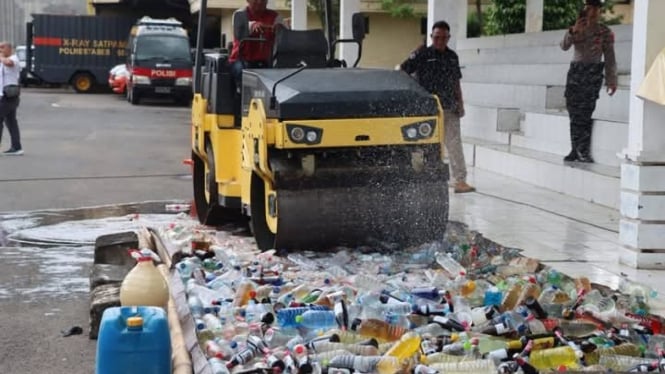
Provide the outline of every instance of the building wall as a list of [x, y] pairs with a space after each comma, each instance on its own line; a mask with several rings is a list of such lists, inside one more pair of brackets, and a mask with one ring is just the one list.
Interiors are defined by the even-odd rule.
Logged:
[[[363, 44], [363, 55], [359, 65], [363, 67], [374, 67], [391, 68], [400, 63], [418, 46], [423, 42], [423, 37], [420, 33], [420, 18], [398, 19], [391, 17], [387, 14], [375, 13], [369, 15], [369, 31]], [[221, 33], [226, 35], [227, 42], [231, 42], [233, 37], [232, 24], [232, 15], [234, 10], [222, 10]], [[321, 28], [321, 21], [316, 13], [310, 12], [308, 16], [308, 29]], [[285, 19], [290, 17], [290, 13], [286, 11], [279, 11]]]
[[26, 36], [26, 28], [25, 24], [31, 20], [31, 14], [36, 13], [65, 14], [87, 14], [87, 0], [0, 0], [0, 39], [9, 41], [18, 45], [25, 44]]
[[396, 65], [401, 63], [415, 49], [423, 43], [425, 35], [421, 35], [420, 18], [410, 18], [406, 19], [394, 18], [387, 14], [376, 13], [369, 16], [369, 31], [363, 44], [363, 55], [360, 64], [363, 67], [371, 67], [392, 68]]

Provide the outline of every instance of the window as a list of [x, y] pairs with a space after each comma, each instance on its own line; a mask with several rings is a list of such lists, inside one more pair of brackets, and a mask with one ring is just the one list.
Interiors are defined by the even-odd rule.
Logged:
[[163, 35], [147, 35], [137, 37], [136, 42], [136, 60], [143, 60], [159, 59], [164, 61], [175, 60], [181, 60], [191, 61], [191, 57], [189, 43], [188, 39], [182, 37]]

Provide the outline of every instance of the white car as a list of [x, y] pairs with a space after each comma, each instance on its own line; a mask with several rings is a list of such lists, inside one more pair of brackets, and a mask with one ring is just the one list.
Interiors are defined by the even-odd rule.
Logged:
[[25, 45], [20, 45], [15, 48], [15, 52], [19, 60], [21, 69], [21, 73], [20, 77], [21, 83], [25, 86], [30, 83], [40, 83], [40, 80], [29, 72], [29, 69], [27, 69], [27, 49]]

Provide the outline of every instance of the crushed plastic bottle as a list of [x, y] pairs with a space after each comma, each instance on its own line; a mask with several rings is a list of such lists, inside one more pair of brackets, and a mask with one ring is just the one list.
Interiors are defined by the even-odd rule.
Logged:
[[[586, 278], [573, 279], [532, 259], [522, 258], [518, 250], [491, 243], [478, 234], [448, 230], [445, 241], [388, 253], [388, 243], [377, 248], [338, 248], [329, 253], [299, 252], [282, 257], [275, 251], [260, 253], [253, 249], [238, 249], [230, 238], [223, 242], [213, 237], [208, 251], [193, 251], [175, 267], [185, 286], [188, 304], [195, 323], [199, 345], [214, 372], [243, 371], [315, 374], [350, 374], [356, 372], [391, 374], [407, 372], [420, 374], [449, 373], [534, 373], [538, 371], [606, 369], [600, 365], [630, 369], [656, 368], [663, 360], [662, 319], [648, 313], [648, 304], [656, 295], [647, 288], [625, 284], [622, 289], [628, 293], [598, 288]], [[188, 233], [179, 231], [180, 238]]]

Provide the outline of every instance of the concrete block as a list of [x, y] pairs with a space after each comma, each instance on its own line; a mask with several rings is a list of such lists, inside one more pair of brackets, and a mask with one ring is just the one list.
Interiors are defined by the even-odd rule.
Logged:
[[136, 261], [129, 255], [128, 250], [133, 249], [138, 249], [139, 245], [139, 239], [136, 233], [131, 231], [99, 236], [95, 241], [94, 260], [94, 264], [103, 264], [124, 266], [130, 269], [135, 265]]
[[90, 276], [90, 289], [92, 290], [99, 286], [107, 284], [120, 284], [124, 279], [130, 270], [126, 266], [120, 265], [97, 264], [93, 264]]
[[519, 109], [513, 108], [498, 108], [496, 130], [500, 132], [512, 132], [520, 130], [520, 122], [521, 114]]
[[546, 100], [548, 87], [545, 86], [531, 85], [494, 84], [488, 83], [462, 82], [462, 88], [467, 102], [480, 106], [493, 107], [518, 108], [524, 111], [531, 110], [544, 110], [546, 107]]
[[552, 110], [562, 110], [566, 108], [566, 102], [564, 94], [565, 92], [565, 86], [547, 86], [546, 91], [546, 95], [545, 108]]
[[647, 166], [624, 163], [621, 166], [621, 188], [625, 190], [648, 192], [661, 192], [665, 191], [665, 166]]
[[89, 339], [97, 339], [101, 320], [104, 312], [107, 308], [120, 306], [120, 284], [106, 284], [97, 287], [92, 290], [90, 298], [90, 324]]
[[[621, 214], [626, 217], [631, 219], [653, 221], [665, 221], [665, 195], [646, 195], [631, 191], [621, 191]], [[665, 238], [665, 233], [663, 235]]]
[[624, 264], [633, 268], [639, 269], [660, 270], [665, 270], [665, 253], [655, 252], [643, 252], [634, 248], [624, 247], [620, 249], [619, 259], [620, 263]]
[[517, 152], [515, 147], [503, 149], [489, 145], [475, 145], [475, 167], [513, 178], [527, 183], [576, 197], [615, 209], [619, 209], [619, 178], [599, 174], [591, 170], [573, 168], [565, 165], [556, 157], [540, 152]]
[[641, 251], [648, 250], [660, 250], [665, 251], [665, 228], [665, 224], [659, 223], [651, 223], [648, 221], [643, 221], [633, 220], [625, 217], [620, 220], [620, 232], [619, 234], [621, 242], [626, 246], [638, 249]]
[[[501, 144], [508, 144], [509, 140], [509, 135], [498, 130], [500, 126], [509, 126], [509, 124], [500, 124], [500, 121], [509, 121], [509, 119], [500, 119], [502, 110], [495, 107], [486, 107], [466, 104], [465, 108], [466, 114], [461, 120], [461, 129], [463, 137], [470, 137]], [[519, 116], [519, 111], [517, 115]]]
[[[511, 45], [503, 47], [499, 45], [493, 45], [482, 48], [458, 48], [456, 50], [462, 66], [479, 65], [508, 64], [569, 64], [573, 56], [573, 50], [563, 51], [556, 41], [557, 44], [525, 46], [515, 46]], [[627, 72], [630, 70], [632, 57], [632, 42], [628, 41], [624, 41], [615, 43], [615, 53], [617, 61], [617, 67], [619, 72]], [[562, 32], [559, 39], [563, 38]]]
[[596, 109], [593, 114], [593, 118], [611, 121], [629, 123], [630, 96], [630, 89], [627, 87], [620, 87], [613, 96], [609, 96], [606, 92], [604, 87], [600, 91], [600, 96], [596, 104]]
[[[512, 145], [563, 156], [567, 154], [570, 150], [569, 120], [566, 112], [552, 113], [527, 112], [521, 127], [522, 134], [512, 136], [511, 141]], [[626, 147], [628, 132], [628, 124], [599, 120], [595, 120], [592, 138], [592, 155], [599, 164], [614, 166], [619, 166], [620, 162], [616, 154]]]

